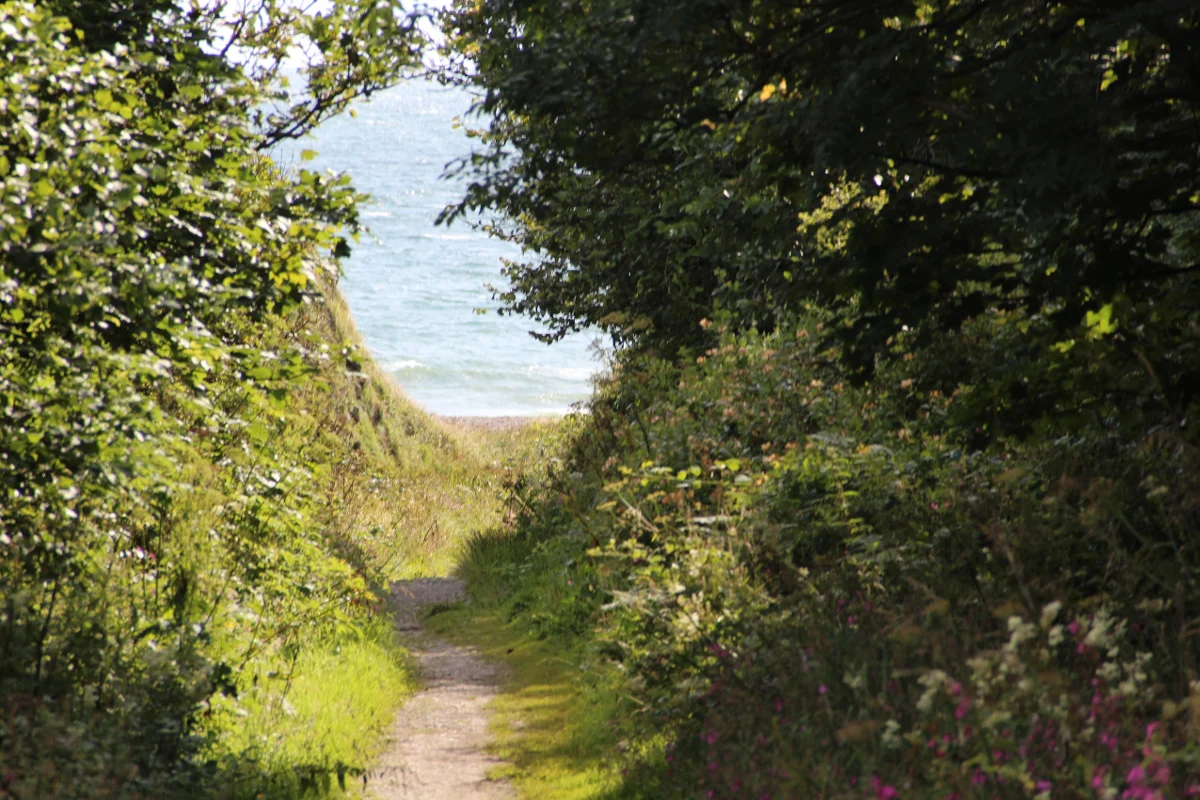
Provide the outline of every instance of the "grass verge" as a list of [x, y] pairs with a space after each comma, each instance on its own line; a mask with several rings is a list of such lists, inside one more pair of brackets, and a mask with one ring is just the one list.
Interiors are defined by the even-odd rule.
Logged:
[[242, 791], [233, 790], [232, 797], [276, 798], [359, 797], [359, 778], [365, 765], [373, 763], [381, 747], [383, 736], [400, 704], [417, 690], [417, 682], [407, 662], [407, 652], [399, 644], [389, 616], [381, 615], [363, 627], [361, 637], [317, 642], [296, 653], [294, 666], [287, 673], [265, 676], [239, 698], [239, 713], [246, 714], [240, 725], [232, 726], [224, 746], [258, 768], [254, 774], [243, 772]]

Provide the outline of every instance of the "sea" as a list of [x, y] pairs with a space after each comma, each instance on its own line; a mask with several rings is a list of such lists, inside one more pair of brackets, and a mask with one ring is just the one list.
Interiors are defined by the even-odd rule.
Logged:
[[[559, 415], [589, 396], [605, 347], [597, 334], [581, 334], [547, 345], [529, 335], [539, 327], [529, 318], [499, 315], [488, 284], [505, 286], [501, 261], [522, 258], [519, 246], [493, 238], [462, 221], [448, 227], [434, 225], [441, 209], [462, 197], [463, 183], [442, 178], [447, 166], [477, 145], [456, 122], [467, 114], [472, 99], [463, 88], [443, 86], [418, 77], [355, 104], [353, 115], [345, 113], [322, 123], [312, 137], [279, 149], [275, 157], [285, 165], [349, 173], [355, 188], [373, 197], [359, 212], [369, 231], [352, 250], [339, 284], [371, 356], [420, 405], [434, 414], [457, 416]], [[318, 154], [305, 164], [299, 156], [304, 149]], [[482, 120], [466, 119], [468, 126], [483, 127]]]

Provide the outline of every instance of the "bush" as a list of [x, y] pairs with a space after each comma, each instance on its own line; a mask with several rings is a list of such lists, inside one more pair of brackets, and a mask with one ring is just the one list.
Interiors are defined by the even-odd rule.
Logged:
[[[900, 359], [863, 388], [852, 386], [820, 343], [818, 327], [829, 321], [815, 311], [808, 323], [768, 335], [723, 333], [718, 346], [681, 364], [630, 356], [598, 394], [566, 465], [522, 501], [523, 564], [511, 610], [545, 634], [599, 639], [601, 653], [617, 661], [638, 704], [642, 741], [666, 743], [661, 757], [633, 758], [631, 775], [647, 783], [667, 773], [679, 796], [875, 798], [896, 797], [1177, 797], [1198, 787], [1194, 622], [1197, 610], [1197, 450], [1189, 432], [1131, 415], [1118, 424], [1079, 424], [1069, 436], [992, 437], [976, 423], [979, 398], [969, 383], [947, 392], [937, 380], [948, 358], [990, 366], [980, 352], [998, 345], [986, 319], [936, 356]], [[590, 631], [573, 612], [592, 609]]]

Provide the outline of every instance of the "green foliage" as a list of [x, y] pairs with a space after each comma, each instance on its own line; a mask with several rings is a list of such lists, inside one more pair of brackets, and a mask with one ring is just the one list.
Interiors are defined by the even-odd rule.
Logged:
[[968, 327], [974, 342], [885, 366], [868, 386], [856, 388], [820, 339], [829, 315], [812, 313], [808, 325], [767, 335], [719, 333], [717, 345], [685, 364], [629, 358], [596, 399], [565, 464], [521, 496], [516, 533], [476, 545], [467, 564], [511, 586], [505, 607], [534, 634], [565, 642], [594, 641], [593, 657], [617, 663], [639, 711], [614, 718], [637, 731], [626, 744], [629, 785], [668, 786], [654, 796], [789, 797], [973, 797], [1088, 796], [1091, 787], [1178, 797], [1196, 785], [1196, 648], [1191, 631], [1200, 601], [1194, 515], [1200, 470], [1194, 437], [1168, 428], [1128, 439], [1100, 429], [1054, 440], [994, 440], [957, 422], [975, 400], [968, 386], [949, 394], [934, 387], [940, 370], [962, 358], [977, 360], [994, 346], [981, 322]]
[[[503, 215], [496, 232], [525, 246], [528, 257], [507, 267], [506, 307], [550, 325], [549, 339], [591, 324], [613, 334], [619, 348], [613, 378], [600, 392], [564, 466], [521, 493], [515, 533], [477, 543], [467, 561], [489, 584], [509, 587], [508, 611], [537, 635], [595, 643], [595, 657], [616, 661], [640, 710], [629, 785], [660, 780], [661, 796], [781, 798], [1184, 797], [1200, 793], [1197, 759], [1200, 452], [1195, 432], [1200, 374], [1195, 120], [1200, 19], [1195, 4], [1005, 0], [684, 2], [486, 0], [459, 3], [445, 19], [459, 79], [481, 90], [480, 149], [458, 167], [472, 182], [446, 220], [483, 208]], [[656, 757], [644, 749], [665, 735], [670, 746]]]
[[[219, 784], [221, 760], [254, 755], [220, 752], [214, 709], [275, 675], [288, 676], [310, 640], [349, 635], [372, 611], [369, 583], [381, 578], [380, 563], [353, 555], [356, 530], [333, 531], [327, 511], [337, 450], [316, 434], [324, 425], [309, 407], [331, 362], [328, 346], [303, 330], [322, 297], [317, 281], [357, 227], [354, 192], [344, 177], [281, 171], [263, 152], [282, 135], [300, 135], [356, 94], [395, 80], [415, 41], [391, 5], [342, 6], [322, 18], [263, 4], [252, 22], [219, 28], [220, 5], [188, 12], [168, 4], [142, 4], [119, 13], [90, 3], [40, 6], [0, 3], [0, 367], [0, 697], [0, 792], [12, 797], [195, 796]], [[262, 118], [278, 67], [289, 45], [308, 42], [325, 54], [309, 65], [312, 104]], [[370, 60], [359, 72], [339, 69], [342, 60]], [[223, 51], [212, 47], [218, 29], [231, 38]], [[320, 69], [337, 69], [341, 77], [317, 78]]]
[[[1200, 30], [1195, 8], [1175, 2], [1031, 2], [1024, 0], [949, 2], [677, 2], [488, 0], [462, 3], [446, 22], [454, 50], [479, 66], [464, 79], [484, 91], [478, 109], [488, 122], [479, 151], [460, 166], [474, 179], [466, 196], [447, 218], [474, 207], [498, 210], [509, 220], [497, 229], [529, 249], [530, 258], [508, 266], [507, 307], [549, 323], [554, 335], [596, 324], [623, 342], [675, 356], [680, 346], [707, 347], [712, 341], [695, 323], [722, 310], [736, 329], [784, 326], [814, 300], [836, 312], [839, 322], [826, 331], [859, 381], [895, 353], [894, 338], [908, 331], [907, 350], [927, 348], [988, 311], [1016, 314], [1025, 320], [1011, 362], [1040, 362], [1052, 345], [1081, 341], [1085, 326], [1095, 346], [1072, 357], [1071, 375], [1044, 396], [1031, 392], [1022, 373], [990, 389], [1025, 406], [1005, 422], [1014, 425], [1116, 393], [1109, 377], [1078, 366], [1080, 360], [1116, 376], [1136, 372], [1157, 383], [1150, 393], [1181, 420], [1196, 396], [1196, 186], [1194, 178], [1196, 83], [1192, 62]], [[1119, 327], [1102, 334], [1084, 320], [1106, 308]]]

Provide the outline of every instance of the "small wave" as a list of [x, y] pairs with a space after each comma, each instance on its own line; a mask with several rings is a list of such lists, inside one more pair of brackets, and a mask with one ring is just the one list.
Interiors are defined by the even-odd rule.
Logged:
[[593, 367], [551, 367], [540, 365], [530, 365], [525, 371], [531, 373], [541, 373], [568, 380], [577, 381], [586, 381], [593, 377], [598, 370]]
[[440, 234], [422, 233], [420, 238], [444, 241], [468, 241], [476, 239], [478, 236], [471, 234]]
[[365, 211], [360, 214], [365, 218], [388, 218], [392, 217], [392, 213], [387, 211]]
[[384, 370], [391, 371], [398, 371], [421, 368], [427, 365], [419, 361], [411, 359], [397, 360], [399, 361], [388, 362], [382, 365]]

